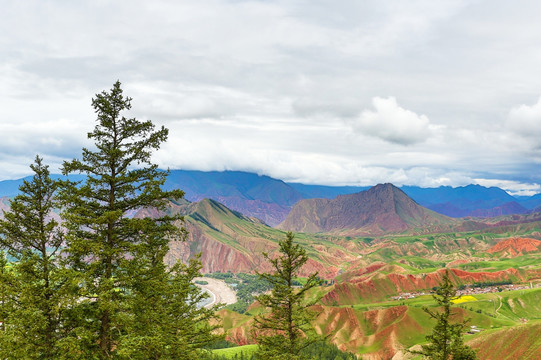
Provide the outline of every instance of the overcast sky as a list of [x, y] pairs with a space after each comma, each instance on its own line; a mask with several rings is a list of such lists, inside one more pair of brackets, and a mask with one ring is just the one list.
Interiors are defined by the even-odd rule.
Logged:
[[169, 127], [170, 139], [154, 157], [161, 168], [207, 170], [241, 170], [255, 172], [289, 181], [333, 185], [372, 185], [383, 182], [430, 187], [444, 185], [459, 186], [472, 183], [501, 187], [514, 194], [541, 193], [541, 1], [501, 0], [458, 1], [307, 0], [259, 1], [226, 0], [154, 1], [20, 1], [0, 0], [0, 179], [11, 179], [30, 174], [29, 165], [39, 153], [56, 173], [61, 161], [81, 156], [81, 147], [89, 145], [86, 135], [96, 124], [90, 99], [97, 93], [111, 88], [116, 79], [122, 82], [125, 94], [133, 98], [131, 115]]

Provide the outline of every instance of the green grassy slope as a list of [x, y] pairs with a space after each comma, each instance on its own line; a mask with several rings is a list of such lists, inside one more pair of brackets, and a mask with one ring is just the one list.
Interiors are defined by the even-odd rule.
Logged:
[[[370, 358], [380, 356], [384, 358], [425, 342], [425, 336], [431, 332], [434, 322], [423, 310], [423, 306], [436, 310], [432, 296], [422, 296], [414, 299], [347, 306], [317, 306], [313, 308], [318, 315], [314, 323], [318, 332], [328, 334], [331, 342], [342, 348]], [[453, 320], [458, 321], [469, 319], [468, 326], [474, 326], [482, 331], [474, 335], [467, 335], [466, 340], [483, 354], [488, 354], [480, 359], [499, 359], [489, 354], [498, 354], [500, 348], [511, 345], [518, 341], [521, 353], [526, 353], [528, 346], [538, 347], [541, 343], [536, 337], [535, 331], [541, 330], [541, 288], [527, 290], [507, 291], [490, 294], [479, 294], [467, 298], [471, 300], [455, 305]], [[243, 321], [232, 321], [229, 317], [238, 317], [232, 312], [222, 312], [226, 331], [240, 333], [238, 327], [249, 326], [248, 316], [243, 316]], [[498, 342], [487, 344], [493, 336], [502, 338]], [[244, 328], [241, 333], [248, 333], [250, 329]], [[513, 359], [512, 354], [504, 358]], [[517, 340], [526, 337], [525, 341]]]

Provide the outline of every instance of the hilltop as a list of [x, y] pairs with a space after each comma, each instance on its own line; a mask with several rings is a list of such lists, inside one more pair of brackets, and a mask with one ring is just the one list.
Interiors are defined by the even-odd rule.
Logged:
[[338, 196], [334, 199], [319, 199], [301, 200], [294, 206], [285, 221], [277, 227], [290, 231], [316, 233], [321, 232], [355, 236], [402, 232], [414, 228], [423, 228], [427, 229], [442, 225], [447, 225], [453, 223], [451, 219], [420, 206], [401, 190], [391, 184], [381, 184], [373, 187], [368, 190], [354, 194]]

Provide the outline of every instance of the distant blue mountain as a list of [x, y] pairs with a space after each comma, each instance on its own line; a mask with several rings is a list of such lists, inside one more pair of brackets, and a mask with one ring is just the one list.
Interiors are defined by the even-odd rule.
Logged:
[[252, 173], [237, 171], [212, 172], [177, 170], [172, 170], [165, 184], [166, 190], [180, 188], [185, 192], [186, 199], [193, 202], [208, 198], [218, 201], [226, 206], [247, 216], [256, 217], [273, 226], [278, 224], [284, 220], [290, 209], [295, 203], [303, 198], [302, 194], [284, 182], [267, 176], [262, 176]]
[[535, 194], [537, 195], [529, 196], [530, 197], [525, 196], [517, 197], [518, 203], [528, 209], [538, 209], [541, 205], [541, 194]]
[[[16, 196], [19, 192], [19, 188], [23, 183], [24, 180], [31, 182], [32, 176], [28, 176], [23, 178], [14, 180], [6, 180], [0, 181], [0, 197], [12, 197]], [[86, 177], [83, 175], [74, 174], [69, 176], [69, 179], [73, 181], [79, 181], [84, 179]], [[51, 179], [67, 179], [67, 177], [59, 174], [51, 174]]]
[[458, 187], [443, 186], [436, 188], [422, 188], [414, 186], [402, 186], [401, 189], [407, 194], [421, 204], [433, 204], [451, 202], [456, 203], [460, 203], [462, 207], [466, 207], [471, 206], [476, 203], [485, 203], [490, 200], [495, 204], [503, 203], [512, 201], [516, 201], [516, 199], [500, 188], [494, 187], [487, 188], [480, 185], [466, 185], [468, 186]]
[[[318, 198], [332, 199], [338, 196], [356, 193], [366, 190], [370, 187], [309, 185], [298, 183], [289, 183], [263, 175], [239, 171], [208, 172], [200, 171], [172, 170], [165, 184], [166, 189], [184, 189], [188, 201], [198, 201], [204, 198], [209, 198], [220, 202], [232, 209], [249, 216], [257, 217], [273, 226], [284, 220], [292, 206], [301, 199]], [[404, 186], [400, 188], [418, 204], [445, 215], [455, 217], [475, 216], [482, 217], [526, 213], [541, 206], [541, 194], [528, 197], [515, 198], [500, 188], [494, 187], [487, 188], [479, 185], [469, 185], [455, 188], [447, 186], [435, 188], [424, 188], [413, 186]], [[15, 196], [24, 179], [0, 181], [0, 196]], [[80, 180], [83, 176], [70, 176], [71, 179]], [[53, 175], [54, 178], [65, 178], [60, 175]]]
[[480, 185], [467, 185], [467, 186], [452, 188], [454, 187], [444, 186], [436, 188], [423, 188], [412, 186], [406, 186], [400, 187], [403, 191], [421, 205], [447, 216], [456, 217], [474, 216], [487, 217], [529, 212], [529, 210], [519, 204], [515, 198], [500, 188], [494, 187], [487, 188]]
[[179, 188], [185, 191], [187, 199], [191, 201], [204, 198], [227, 197], [236, 197], [248, 200], [258, 200], [269, 203], [274, 203], [284, 206], [291, 206], [304, 197], [298, 191], [282, 181], [267, 176], [263, 176], [248, 172], [234, 171], [226, 171], [222, 172], [214, 171], [206, 172], [200, 171], [172, 170], [166, 181], [165, 189], [175, 189]]
[[19, 192], [19, 188], [23, 183], [24, 179], [28, 180], [32, 177], [29, 176], [22, 179], [12, 180], [8, 180], [0, 181], [0, 197], [12, 197], [16, 196]]

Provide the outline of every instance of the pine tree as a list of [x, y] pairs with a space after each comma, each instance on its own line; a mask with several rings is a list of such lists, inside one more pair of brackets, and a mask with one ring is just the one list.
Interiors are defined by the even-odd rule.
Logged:
[[310, 302], [305, 299], [308, 291], [318, 285], [317, 273], [310, 275], [305, 284], [298, 288], [294, 287], [294, 280], [301, 268], [308, 260], [305, 250], [293, 242], [294, 235], [290, 232], [286, 234], [286, 239], [279, 242], [281, 256], [272, 259], [264, 252], [264, 257], [271, 262], [274, 273], [257, 273], [260, 277], [271, 284], [272, 289], [270, 294], [261, 294], [255, 298], [262, 306], [270, 310], [269, 314], [264, 314], [255, 318], [254, 334], [259, 345], [258, 355], [259, 359], [293, 360], [304, 359], [302, 352], [307, 346], [319, 340], [311, 324], [314, 314], [310, 311], [309, 307], [315, 304], [315, 300]]
[[[76, 173], [85, 174], [83, 182], [65, 181], [62, 186], [63, 215], [66, 229], [66, 264], [76, 275], [80, 285], [78, 295], [79, 303], [72, 313], [72, 320], [75, 326], [72, 345], [78, 348], [81, 358], [109, 359], [126, 350], [124, 343], [132, 344], [130, 337], [136, 338], [142, 335], [135, 330], [146, 331], [133, 325], [138, 318], [133, 312], [136, 308], [135, 302], [150, 301], [159, 297], [157, 292], [167, 288], [167, 269], [162, 262], [168, 250], [168, 240], [181, 235], [174, 223], [179, 218], [165, 214], [167, 199], [181, 198], [184, 194], [181, 190], [163, 191], [161, 187], [165, 181], [168, 172], [161, 171], [151, 161], [151, 155], [168, 138], [168, 130], [163, 127], [157, 130], [151, 121], [140, 121], [134, 118], [126, 118], [123, 113], [131, 108], [131, 98], [125, 97], [118, 80], [109, 92], [104, 91], [91, 101], [97, 115], [97, 125], [87, 136], [95, 141], [95, 149], [83, 148], [81, 160], [77, 159], [63, 163], [63, 175]], [[148, 209], [155, 212], [155, 217], [132, 217], [133, 213], [141, 209]], [[147, 306], [144, 315], [153, 319], [152, 306]]]
[[451, 311], [452, 301], [458, 298], [456, 295], [456, 289], [451, 282], [448, 271], [446, 270], [439, 287], [433, 297], [437, 304], [443, 308], [443, 312], [436, 312], [426, 308], [423, 309], [431, 318], [437, 321], [432, 333], [426, 337], [430, 344], [422, 345], [422, 351], [413, 351], [413, 353], [424, 355], [427, 359], [438, 360], [475, 360], [477, 357], [474, 350], [463, 343], [463, 333], [466, 327], [467, 320], [457, 323], [451, 323], [451, 317], [452, 313]]
[[9, 332], [6, 332], [6, 322], [11, 314], [13, 313], [14, 297], [16, 293], [15, 284], [15, 280], [11, 265], [8, 261], [4, 252], [5, 251], [0, 251], [0, 358], [8, 358], [8, 354], [13, 346]]
[[222, 336], [213, 335], [212, 331], [217, 328], [216, 324], [211, 326], [210, 321], [215, 320], [217, 307], [205, 308], [198, 306], [201, 301], [208, 297], [207, 293], [201, 291], [194, 283], [194, 278], [200, 275], [199, 271], [201, 266], [198, 258], [190, 260], [187, 265], [178, 263], [169, 270], [164, 272], [165, 281], [155, 281], [153, 287], [135, 288], [136, 294], [132, 310], [135, 317], [128, 329], [126, 338], [121, 343], [123, 348], [118, 352], [122, 355], [130, 355], [129, 359], [157, 359], [196, 360], [200, 358], [200, 352], [203, 347], [217, 340]]
[[20, 192], [10, 203], [10, 210], [4, 213], [4, 219], [0, 221], [0, 243], [12, 259], [9, 267], [3, 256], [0, 264], [2, 268], [1, 285], [3, 287], [1, 297], [6, 296], [8, 285], [11, 296], [1, 299], [4, 306], [10, 305], [9, 311], [2, 313], [2, 324], [4, 339], [0, 358], [36, 358], [53, 359], [59, 357], [61, 339], [64, 332], [62, 320], [70, 299], [69, 281], [59, 264], [58, 259], [64, 237], [58, 223], [52, 216], [54, 210], [58, 209], [56, 194], [58, 183], [50, 178], [48, 167], [42, 163], [42, 159], [37, 155], [35, 163], [30, 166], [35, 174], [29, 182], [25, 180], [19, 188]]

